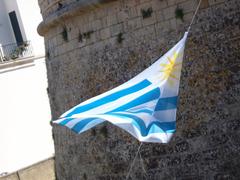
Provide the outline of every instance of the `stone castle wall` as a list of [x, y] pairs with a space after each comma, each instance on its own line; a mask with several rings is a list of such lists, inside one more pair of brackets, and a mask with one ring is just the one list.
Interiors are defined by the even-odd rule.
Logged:
[[[49, 85], [48, 90], [53, 120], [71, 107], [91, 97], [104, 92], [128, 80], [147, 67], [177, 42], [183, 35], [188, 26], [198, 2], [194, 0], [104, 0], [98, 1], [64, 0], [60, 1], [38, 0], [44, 20], [39, 26], [38, 30], [45, 38], [48, 80]], [[182, 73], [177, 119], [177, 133], [169, 144], [154, 144], [144, 143], [141, 151], [147, 173], [145, 176], [138, 160], [131, 174], [131, 179], [220, 179], [238, 179], [240, 175], [240, 70], [240, 0], [203, 0], [200, 10], [192, 27], [186, 47], [185, 56]], [[125, 179], [130, 163], [133, 159], [139, 144], [135, 139], [122, 130], [107, 123], [79, 135], [75, 134], [66, 128], [54, 125], [53, 132], [55, 144], [57, 178], [62, 180], [91, 179], [109, 180]], [[175, 12], [176, 8], [182, 9], [184, 14], [183, 20], [176, 18]]]

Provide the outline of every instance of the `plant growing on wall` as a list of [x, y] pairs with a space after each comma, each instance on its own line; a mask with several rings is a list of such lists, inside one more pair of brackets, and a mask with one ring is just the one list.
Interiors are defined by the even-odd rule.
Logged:
[[46, 52], [46, 55], [45, 55], [49, 60], [50, 56], [50, 53], [48, 49]]
[[152, 16], [152, 13], [153, 11], [151, 7], [146, 10], [142, 9], [141, 8], [141, 12], [143, 19], [147, 18]]
[[64, 26], [63, 29], [62, 34], [61, 32], [62, 37], [65, 42], [68, 42], [68, 34], [66, 26]]
[[94, 31], [90, 31], [83, 33], [83, 37], [87, 39], [90, 39], [91, 35], [93, 32]]
[[24, 52], [28, 50], [27, 49], [29, 45], [27, 42], [23, 42], [23, 44], [22, 44], [17, 47], [16, 48], [10, 55], [10, 58], [13, 59], [20, 58], [18, 57], [23, 56]]
[[106, 125], [104, 126], [100, 129], [100, 133], [106, 138], [108, 137], [108, 130]]
[[183, 9], [182, 9], [178, 7], [177, 7], [175, 11], [175, 15], [176, 19], [180, 19], [180, 20], [184, 21], [183, 17], [184, 17]]
[[120, 45], [124, 39], [123, 37], [123, 33], [119, 33], [117, 36], [117, 41]]
[[63, 4], [59, 2], [58, 1], [58, 6], [57, 10], [59, 10], [63, 8]]
[[94, 136], [96, 135], [96, 130], [94, 129], [91, 130], [91, 135]]
[[86, 173], [84, 173], [83, 178], [85, 180], [87, 180], [88, 179]]
[[3, 59], [1, 60], [5, 61], [9, 61], [10, 60], [9, 57], [5, 56], [1, 58]]
[[83, 36], [80, 32], [79, 34], [78, 39], [79, 42], [83, 42]]
[[83, 39], [90, 39], [91, 37], [91, 33], [92, 35], [93, 31], [89, 31], [84, 33], [79, 33], [78, 40], [79, 42], [83, 42]]

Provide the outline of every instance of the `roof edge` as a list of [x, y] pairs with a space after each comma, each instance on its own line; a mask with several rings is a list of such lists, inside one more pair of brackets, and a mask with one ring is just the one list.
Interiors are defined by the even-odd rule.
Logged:
[[86, 0], [82, 1], [77, 1], [72, 3], [53, 13], [48, 16], [38, 25], [37, 30], [39, 35], [44, 36], [50, 29], [55, 27], [60, 24], [63, 24], [63, 20], [65, 20], [77, 15], [80, 15], [86, 12], [86, 10], [90, 10], [95, 9], [101, 7], [101, 5], [107, 3], [116, 1], [118, 0]]

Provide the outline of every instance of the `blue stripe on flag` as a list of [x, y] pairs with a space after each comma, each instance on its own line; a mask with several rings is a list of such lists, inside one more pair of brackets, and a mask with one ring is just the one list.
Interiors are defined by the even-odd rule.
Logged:
[[[157, 133], [161, 133], [162, 131], [162, 129], [164, 133], [174, 133], [176, 130], [176, 126], [175, 122], [169, 122], [166, 124], [165, 124], [158, 122], [154, 122], [150, 124], [148, 128], [149, 132], [148, 130], [148, 134]], [[168, 128], [166, 129], [163, 128]]]
[[65, 125], [72, 120], [76, 118], [67, 118], [65, 119], [58, 124], [65, 126], [63, 125]]
[[88, 118], [81, 120], [75, 125], [71, 128], [74, 132], [79, 133], [86, 125], [94, 120], [97, 120], [97, 118]]
[[141, 132], [142, 136], [146, 136], [147, 135], [146, 128], [144, 121], [140, 118], [136, 116], [130, 114], [116, 113], [107, 113], [107, 114], [122, 118], [123, 117], [125, 117], [129, 118], [133, 120], [132, 124], [136, 126], [140, 132]]
[[173, 96], [175, 97], [162, 98], [161, 97], [157, 103], [156, 108], [155, 106], [155, 111], [163, 110], [172, 109], [176, 109], [177, 107], [177, 102], [178, 96]]
[[147, 93], [142, 95], [139, 97], [130, 102], [115, 109], [109, 112], [113, 112], [124, 111], [134, 107], [145, 103], [159, 98], [160, 94], [160, 89], [158, 88], [156, 88]]
[[[125, 117], [132, 119], [132, 123], [140, 132], [143, 137], [144, 137], [152, 133], [171, 133], [175, 132], [176, 126], [175, 121], [167, 122], [163, 122], [155, 121], [149, 124], [148, 127], [147, 127], [142, 119], [134, 115], [140, 113], [140, 111], [138, 112], [134, 112], [131, 114], [117, 113], [118, 112], [106, 113], [106, 114], [122, 118], [126, 118]], [[95, 117], [83, 119], [81, 120], [71, 128], [74, 132], [79, 133], [83, 130], [85, 126], [94, 121], [96, 121], [100, 120], [97, 116]], [[58, 124], [65, 126], [63, 125], [65, 125], [72, 120], [76, 118], [68, 118]], [[149, 113], [148, 111], [145, 113]]]
[[107, 113], [110, 115], [116, 116], [122, 118], [120, 117], [125, 117], [129, 118], [133, 120], [132, 124], [138, 129], [143, 137], [149, 135], [147, 134], [156, 133], [171, 133], [175, 132], [176, 126], [176, 125], [175, 121], [168, 122], [164, 122], [154, 121], [149, 124], [148, 127], [147, 127], [142, 119], [136, 116], [128, 114], [118, 113]]
[[153, 111], [148, 109], [140, 109], [142, 110], [134, 111], [132, 111], [130, 110], [126, 112], [133, 113], [146, 113], [152, 115], [153, 113]]
[[139, 83], [127, 88], [116, 92], [112, 94], [106, 96], [102, 98], [88, 104], [80, 106], [80, 107], [75, 108], [72, 112], [68, 113], [65, 117], [69, 117], [75, 114], [78, 114], [89, 110], [100, 106], [116, 100], [122, 97], [136, 92], [141, 90], [142, 89], [146, 88], [147, 86], [151, 85], [151, 82], [145, 79]]

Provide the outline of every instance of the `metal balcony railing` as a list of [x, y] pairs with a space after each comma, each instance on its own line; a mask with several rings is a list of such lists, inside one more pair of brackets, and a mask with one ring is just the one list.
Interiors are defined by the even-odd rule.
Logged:
[[31, 44], [30, 41], [26, 41], [18, 44], [16, 43], [6, 44], [8, 45], [1, 45], [0, 43], [0, 62], [5, 62], [11, 60], [33, 56], [33, 49]]

